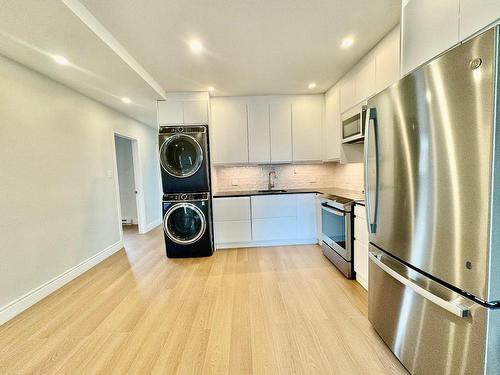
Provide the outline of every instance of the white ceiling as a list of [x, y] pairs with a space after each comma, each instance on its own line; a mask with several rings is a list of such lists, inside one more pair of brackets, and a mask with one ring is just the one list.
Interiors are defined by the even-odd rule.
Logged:
[[[156, 127], [156, 99], [160, 97], [147, 83], [104, 43], [59, 0], [0, 0], [0, 53], [76, 90], [140, 121]], [[70, 66], [56, 65], [50, 56], [54, 54], [63, 55], [71, 62]], [[133, 102], [127, 105], [121, 102], [121, 97], [129, 97]]]
[[[167, 91], [205, 90], [210, 84], [216, 88], [216, 95], [276, 94], [310, 93], [307, 84], [313, 80], [318, 84], [314, 92], [324, 92], [344, 74], [347, 69], [399, 22], [401, 0], [169, 0], [80, 0], [89, 9]], [[192, 54], [185, 43], [193, 38], [199, 39], [206, 48], [206, 53], [198, 56]], [[350, 50], [342, 50], [339, 45], [345, 36], [353, 36], [356, 42]]]
[[[217, 95], [321, 93], [325, 91], [399, 22], [401, 0], [155, 0], [65, 0], [78, 6], [83, 4], [153, 79], [166, 91], [206, 91], [208, 86], [215, 86]], [[161, 96], [133, 69], [92, 31], [61, 0], [1, 0], [0, 23], [0, 53], [9, 57], [147, 124], [155, 125], [155, 100]], [[195, 55], [189, 50], [188, 42], [193, 39], [201, 40], [205, 48], [204, 54]], [[52, 61], [51, 54], [65, 55], [73, 66], [59, 66]], [[354, 37], [355, 45], [345, 50], [340, 48], [341, 40], [348, 36]], [[121, 103], [122, 96], [130, 97], [134, 103], [128, 105]], [[307, 88], [308, 82], [318, 83], [314, 91]]]

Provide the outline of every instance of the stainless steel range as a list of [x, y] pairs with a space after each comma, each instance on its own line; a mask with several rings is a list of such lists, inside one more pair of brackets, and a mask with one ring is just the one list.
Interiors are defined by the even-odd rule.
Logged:
[[322, 228], [322, 247], [324, 255], [349, 279], [353, 279], [355, 276], [353, 265], [353, 220], [352, 209], [354, 201], [351, 199], [330, 195], [324, 195], [320, 200], [321, 204]]

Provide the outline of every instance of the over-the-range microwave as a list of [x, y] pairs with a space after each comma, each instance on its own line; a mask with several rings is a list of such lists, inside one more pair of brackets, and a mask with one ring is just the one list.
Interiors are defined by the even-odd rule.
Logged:
[[365, 127], [366, 123], [367, 107], [365, 102], [355, 107], [342, 115], [342, 143], [360, 143], [364, 142]]

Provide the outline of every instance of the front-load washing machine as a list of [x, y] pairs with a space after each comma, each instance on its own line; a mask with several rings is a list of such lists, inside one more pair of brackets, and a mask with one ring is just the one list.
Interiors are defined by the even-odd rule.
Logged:
[[159, 147], [163, 193], [178, 193], [203, 192], [210, 191], [210, 167], [209, 158], [208, 127], [204, 125], [198, 125], [194, 126], [161, 126], [159, 132]]
[[163, 198], [163, 224], [167, 257], [172, 258], [197, 257], [209, 256], [213, 254], [212, 216], [210, 200], [210, 194], [206, 192], [204, 193], [187, 193], [165, 194]]

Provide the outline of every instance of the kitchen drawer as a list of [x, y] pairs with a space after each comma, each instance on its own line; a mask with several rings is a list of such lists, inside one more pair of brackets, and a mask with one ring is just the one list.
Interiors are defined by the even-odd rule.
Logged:
[[367, 224], [365, 219], [357, 217], [355, 217], [354, 222], [354, 238], [360, 242], [366, 245], [368, 245], [369, 242], [368, 237]]
[[251, 242], [251, 223], [248, 219], [247, 221], [233, 221], [215, 222], [214, 225], [215, 243], [218, 244], [232, 243], [247, 242]]
[[215, 222], [227, 221], [250, 220], [250, 197], [230, 197], [226, 198], [213, 198], [213, 213]]
[[359, 205], [357, 203], [354, 207], [354, 210], [355, 216], [361, 218], [366, 219], [366, 215], [365, 206]]
[[297, 236], [297, 217], [286, 217], [284, 218], [275, 218], [253, 219], [252, 222], [252, 239], [255, 241], [263, 241], [280, 240], [295, 239]]
[[252, 219], [288, 217], [297, 217], [297, 199], [295, 195], [291, 194], [285, 194], [283, 195], [276, 195], [254, 196], [251, 197]]
[[[491, 366], [485, 368], [484, 361], [485, 343], [489, 340], [487, 329], [488, 315], [496, 322], [498, 318], [497, 310], [489, 309], [466, 298], [437, 282], [409, 269], [403, 264], [388, 256], [381, 256], [388, 259], [383, 267], [370, 258], [369, 265], [369, 289], [368, 298], [369, 304], [368, 313], [370, 322], [380, 336], [406, 368], [413, 374], [498, 374], [498, 348], [490, 350]], [[449, 311], [445, 307], [455, 307], [460, 304], [469, 309], [468, 316], [460, 317]], [[380, 253], [377, 249], [370, 247], [370, 252]], [[453, 302], [441, 304], [439, 300]]]

